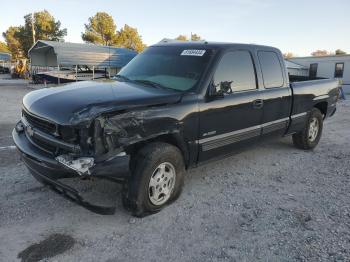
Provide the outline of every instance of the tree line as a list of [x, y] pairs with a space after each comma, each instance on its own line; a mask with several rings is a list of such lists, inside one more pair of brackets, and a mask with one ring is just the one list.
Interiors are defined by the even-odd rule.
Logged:
[[[32, 14], [28, 14], [24, 16], [24, 25], [16, 26], [10, 26], [3, 34], [6, 43], [0, 41], [0, 52], [11, 52], [13, 59], [28, 57], [28, 52], [35, 40], [64, 41], [65, 36], [67, 36], [67, 28], [61, 28], [61, 22], [53, 17], [46, 9]], [[115, 22], [112, 16], [104, 12], [98, 12], [93, 16], [88, 18], [88, 22], [84, 25], [84, 31], [81, 35], [83, 42], [111, 46], [128, 48], [140, 52], [144, 50], [146, 46], [143, 42], [141, 37], [137, 29], [126, 24], [118, 30]], [[312, 56], [343, 55], [347, 53], [339, 48], [334, 52], [330, 52], [326, 50], [317, 50], [311, 53]], [[181, 41], [198, 41], [203, 39], [199, 35], [191, 33], [190, 37], [181, 34], [174, 39]], [[296, 57], [293, 53], [289, 52], [283, 54], [286, 59]]]
[[[348, 54], [344, 51], [340, 49], [338, 49], [333, 52], [325, 50], [317, 50], [311, 53], [310, 55], [316, 57], [326, 56], [335, 55], [344, 55]], [[284, 53], [283, 55], [285, 59], [292, 59], [290, 58], [297, 57], [291, 52], [286, 52], [288, 53]]]
[[[11, 26], [2, 34], [5, 40], [5, 43], [0, 41], [0, 52], [11, 52], [13, 59], [24, 58], [28, 57], [28, 52], [35, 40], [40, 40], [63, 41], [67, 34], [67, 29], [62, 27], [60, 21], [55, 19], [46, 9], [32, 14], [28, 14], [24, 16], [24, 24], [19, 26]], [[104, 12], [97, 12], [94, 16], [90, 17], [84, 27], [84, 31], [81, 35], [83, 42], [111, 46], [128, 48], [140, 52], [146, 47], [137, 29], [126, 24], [118, 30], [115, 22], [112, 16]], [[191, 34], [191, 40], [194, 41], [199, 40], [202, 38], [196, 34]], [[183, 35], [179, 35], [176, 39], [184, 41], [188, 41], [187, 37]]]

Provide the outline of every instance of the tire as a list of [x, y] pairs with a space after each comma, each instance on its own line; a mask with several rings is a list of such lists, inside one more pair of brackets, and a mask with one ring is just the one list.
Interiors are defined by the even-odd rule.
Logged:
[[[313, 108], [308, 118], [307, 123], [303, 130], [293, 135], [293, 138], [292, 136], [294, 146], [300, 149], [307, 150], [311, 150], [315, 148], [319, 142], [320, 139], [322, 134], [323, 126], [323, 116], [319, 109], [315, 108]], [[315, 131], [315, 127], [317, 127], [317, 131]], [[316, 134], [314, 133], [317, 132]]]
[[184, 182], [185, 167], [182, 155], [178, 148], [169, 144], [161, 142], [154, 142], [142, 148], [131, 161], [131, 177], [124, 185], [122, 200], [124, 208], [130, 211], [134, 216], [143, 217], [158, 212], [163, 208], [177, 199], [181, 193]]

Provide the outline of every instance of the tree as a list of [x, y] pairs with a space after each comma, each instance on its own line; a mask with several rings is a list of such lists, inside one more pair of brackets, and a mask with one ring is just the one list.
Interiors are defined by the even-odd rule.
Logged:
[[294, 57], [294, 54], [290, 52], [285, 53], [283, 55], [284, 59], [290, 59]]
[[116, 25], [112, 17], [108, 14], [104, 12], [97, 12], [94, 16], [89, 18], [89, 23], [85, 25], [85, 31], [82, 35], [82, 39], [86, 42], [94, 43], [95, 44], [112, 45], [116, 38]]
[[32, 23], [34, 22], [35, 40], [44, 40], [59, 41], [63, 39], [67, 34], [67, 29], [60, 29], [61, 25], [60, 21], [56, 21], [54, 17], [46, 10], [41, 11], [34, 13], [34, 21], [31, 14], [24, 16], [25, 22], [24, 26], [19, 26], [19, 31], [16, 35], [18, 39], [21, 44], [22, 48], [26, 55], [28, 51], [34, 43], [33, 42], [33, 38]]
[[85, 31], [82, 35], [82, 39], [86, 42], [97, 44], [102, 44], [104, 45], [122, 47], [132, 49], [138, 52], [140, 52], [147, 46], [143, 44], [141, 37], [138, 32], [136, 28], [126, 25], [119, 31], [116, 30], [116, 25], [112, 17], [108, 14], [104, 12], [97, 12], [94, 16], [89, 18], [89, 23], [85, 25]]
[[331, 54], [329, 51], [325, 50], [317, 50], [313, 52], [310, 54], [313, 56], [326, 56]]
[[[175, 38], [175, 40], [184, 41], [189, 41], [189, 40], [186, 35], [179, 35], [179, 36]], [[197, 41], [201, 40], [201, 37], [199, 35], [195, 34], [191, 34], [191, 41]]]
[[142, 39], [137, 30], [137, 29], [125, 24], [123, 28], [118, 32], [117, 31], [117, 36], [115, 37], [114, 44], [115, 46], [127, 48], [140, 52], [144, 50], [146, 46], [147, 45], [143, 44]]
[[344, 51], [340, 49], [337, 49], [335, 52], [336, 55], [345, 55], [348, 54]]
[[22, 56], [27, 56], [28, 51], [34, 43], [33, 42], [33, 33], [32, 26], [34, 23], [35, 39], [38, 40], [48, 40], [57, 41], [62, 40], [67, 34], [67, 29], [60, 29], [61, 25], [60, 21], [56, 21], [52, 15], [48, 11], [44, 10], [45, 11], [35, 12], [34, 15], [34, 22], [31, 14], [24, 16], [25, 23], [21, 26], [17, 27], [10, 27], [3, 35], [10, 50], [14, 58], [18, 58]]
[[195, 34], [191, 34], [191, 41], [200, 41], [201, 39], [201, 37], [199, 35]]
[[8, 47], [7, 44], [1, 41], [0, 42], [0, 52], [5, 52], [6, 53], [10, 52]]
[[[43, 40], [60, 41], [64, 40], [64, 38], [67, 34], [67, 28], [61, 29], [61, 23], [58, 19], [57, 22], [54, 17], [46, 10], [38, 12], [34, 13], [34, 22], [35, 34], [36, 40]], [[32, 16], [29, 15], [25, 16], [25, 24], [26, 30], [32, 31], [31, 30], [31, 17]]]
[[188, 38], [184, 35], [179, 35], [179, 36], [175, 38], [175, 40], [184, 41], [188, 41]]
[[17, 37], [16, 37], [20, 29], [18, 28], [20, 27], [9, 27], [6, 32], [3, 33], [3, 37], [4, 37], [9, 50], [10, 50], [13, 59], [22, 58], [24, 53], [20, 42], [19, 41]]

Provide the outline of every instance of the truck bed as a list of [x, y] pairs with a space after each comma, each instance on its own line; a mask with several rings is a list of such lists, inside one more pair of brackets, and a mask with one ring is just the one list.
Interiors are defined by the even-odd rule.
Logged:
[[292, 133], [302, 129], [305, 124], [305, 120], [309, 112], [315, 107], [319, 108], [322, 113], [324, 114], [324, 118], [328, 117], [334, 114], [336, 109], [336, 103], [339, 97], [339, 84], [338, 80], [334, 79], [321, 79], [317, 80], [312, 80], [299, 82], [295, 82], [289, 83], [292, 91], [292, 95], [291, 124], [289, 128], [288, 133]]
[[326, 78], [319, 77], [313, 78], [308, 77], [310, 76], [303, 76], [293, 75], [289, 75], [289, 81], [292, 82], [299, 82], [310, 81], [315, 80], [328, 79]]

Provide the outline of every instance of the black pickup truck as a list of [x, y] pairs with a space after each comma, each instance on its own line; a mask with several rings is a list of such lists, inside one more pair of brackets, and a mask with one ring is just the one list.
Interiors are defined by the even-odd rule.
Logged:
[[199, 42], [184, 42], [180, 43], [160, 43], [150, 47], [133, 59], [113, 80], [104, 82], [81, 82], [60, 87], [37, 90], [26, 95], [23, 100], [22, 117], [13, 131], [13, 139], [26, 165], [36, 179], [67, 197], [96, 212], [106, 214], [115, 211], [110, 207], [96, 206], [84, 200], [79, 192], [63, 183], [58, 179], [73, 177], [96, 177], [109, 179], [123, 183], [123, 204], [133, 215], [142, 216], [158, 211], [178, 197], [183, 186], [185, 171], [209, 160], [229, 155], [247, 145], [272, 137], [292, 136], [294, 146], [306, 150], [312, 150], [320, 140], [324, 119], [335, 114], [339, 92], [337, 80], [320, 80], [291, 83], [280, 50], [271, 47], [255, 45]]

